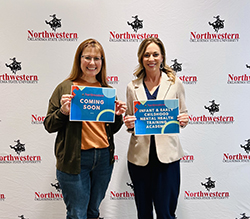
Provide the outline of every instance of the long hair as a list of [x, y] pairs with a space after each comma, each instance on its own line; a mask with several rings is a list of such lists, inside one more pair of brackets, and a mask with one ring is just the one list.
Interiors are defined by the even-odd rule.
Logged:
[[81, 64], [81, 57], [82, 53], [85, 48], [90, 47], [97, 48], [101, 54], [102, 60], [102, 66], [100, 71], [96, 76], [97, 81], [98, 81], [104, 86], [109, 87], [106, 80], [106, 62], [104, 50], [102, 46], [97, 40], [93, 39], [88, 39], [84, 41], [78, 46], [78, 47], [75, 54], [73, 65], [71, 72], [69, 76], [66, 80], [71, 80], [73, 81], [81, 77], [83, 73], [80, 66]]
[[149, 44], [154, 43], [158, 45], [160, 49], [163, 60], [161, 66], [161, 71], [167, 74], [167, 75], [174, 84], [175, 82], [176, 73], [166, 64], [166, 55], [164, 46], [162, 42], [159, 38], [151, 37], [148, 38], [144, 39], [141, 43], [139, 47], [137, 55], [139, 64], [136, 69], [133, 75], [139, 79], [144, 78], [146, 73], [143, 65], [143, 57], [147, 47]]

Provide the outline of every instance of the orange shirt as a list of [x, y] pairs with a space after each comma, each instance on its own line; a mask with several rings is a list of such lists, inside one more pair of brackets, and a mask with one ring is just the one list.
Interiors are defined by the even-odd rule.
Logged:
[[[91, 122], [83, 121], [82, 124], [81, 144], [81, 149], [84, 150], [90, 149], [93, 148], [107, 148], [109, 145], [108, 141], [104, 122]], [[101, 87], [101, 85], [99, 82], [93, 83], [89, 83], [81, 79], [79, 79], [73, 82], [74, 85], [83, 86]]]

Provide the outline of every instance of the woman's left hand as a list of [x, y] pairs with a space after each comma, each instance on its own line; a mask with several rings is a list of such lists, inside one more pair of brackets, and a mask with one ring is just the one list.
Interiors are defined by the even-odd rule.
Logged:
[[181, 127], [185, 127], [188, 123], [189, 122], [189, 118], [188, 114], [184, 113], [181, 114], [180, 113], [177, 117], [178, 122], [179, 121]]
[[127, 108], [126, 103], [119, 100], [116, 100], [115, 103], [115, 113], [116, 115], [120, 115], [124, 113], [125, 113], [125, 112]]

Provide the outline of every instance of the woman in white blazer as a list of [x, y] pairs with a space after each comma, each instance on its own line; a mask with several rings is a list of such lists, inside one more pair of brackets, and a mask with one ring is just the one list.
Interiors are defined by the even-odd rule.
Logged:
[[138, 219], [153, 219], [153, 206], [158, 219], [175, 219], [175, 212], [178, 200], [180, 184], [180, 158], [184, 155], [179, 140], [178, 134], [150, 135], [136, 136], [134, 133], [134, 123], [136, 119], [134, 115], [133, 104], [133, 100], [142, 100], [155, 99], [159, 100], [172, 99], [179, 99], [179, 114], [177, 118], [181, 127], [185, 127], [188, 123], [188, 118], [187, 109], [185, 103], [185, 93], [183, 85], [175, 73], [165, 62], [165, 49], [163, 43], [157, 38], [147, 38], [140, 44], [138, 52], [138, 60], [139, 64], [134, 74], [137, 78], [128, 84], [126, 93], [127, 99], [127, 109], [124, 121], [131, 135], [128, 152], [128, 170], [134, 187], [135, 199], [137, 210]]

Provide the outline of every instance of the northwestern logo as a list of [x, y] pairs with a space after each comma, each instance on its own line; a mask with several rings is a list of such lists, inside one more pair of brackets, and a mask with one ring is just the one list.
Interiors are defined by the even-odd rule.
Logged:
[[212, 104], [209, 106], [204, 106], [204, 108], [208, 110], [211, 115], [214, 115], [215, 112], [219, 112], [219, 105], [221, 104], [217, 104], [216, 105], [215, 100], [211, 100], [213, 101], [208, 101]]
[[[182, 75], [177, 77], [185, 84], [196, 84], [197, 80], [197, 76], [192, 76]], [[169, 67], [177, 73], [182, 71], [182, 63], [178, 63], [177, 59], [173, 59], [175, 60], [170, 60], [174, 63]]]
[[45, 116], [39, 116], [36, 114], [32, 114], [31, 117], [31, 124], [43, 124], [43, 122], [45, 118]]
[[[245, 73], [245, 74], [240, 75], [236, 75], [231, 73], [229, 75], [228, 73], [228, 78], [227, 83], [230, 84], [250, 84], [250, 75]], [[250, 69], [250, 67], [247, 63], [245, 68]]]
[[234, 120], [234, 116], [221, 115], [215, 116], [214, 114], [218, 112], [219, 112], [219, 108], [220, 104], [215, 103], [215, 100], [209, 101], [211, 104], [208, 106], [205, 105], [204, 108], [207, 109], [210, 115], [211, 116], [202, 115], [198, 115], [200, 116], [190, 114], [189, 117], [189, 124], [199, 124], [197, 125], [204, 124], [213, 124], [211, 125], [220, 124], [233, 124]]
[[5, 199], [5, 195], [4, 194], [0, 194], [0, 201], [4, 201]]
[[78, 34], [75, 32], [64, 32], [66, 31], [57, 32], [57, 29], [62, 27], [61, 19], [56, 18], [56, 14], [52, 14], [54, 15], [50, 15], [51, 19], [50, 21], [45, 20], [45, 24], [47, 24], [52, 30], [52, 32], [45, 30], [39, 31], [35, 31], [32, 29], [28, 30], [28, 35], [27, 40], [30, 41], [65, 41], [70, 42], [79, 40], [78, 39]]
[[172, 68], [172, 71], [173, 69], [176, 73], [182, 71], [182, 64], [180, 63], [178, 63], [177, 59], [171, 60], [171, 61], [175, 63], [171, 65], [170, 68]]
[[21, 62], [17, 61], [16, 57], [14, 57], [9, 59], [12, 60], [12, 63], [9, 64], [5, 63], [5, 66], [10, 69], [13, 74], [9, 74], [5, 73], [4, 74], [0, 74], [0, 83], [13, 83], [15, 84], [20, 83], [37, 83], [38, 81], [38, 76], [36, 75], [28, 75], [24, 74], [20, 75], [16, 75], [17, 71], [22, 71]]
[[26, 151], [25, 146], [25, 144], [21, 143], [22, 142], [18, 139], [19, 140], [13, 141], [17, 143], [16, 144], [12, 146], [13, 145], [10, 145], [10, 149], [13, 149], [16, 153], [18, 155], [12, 155], [12, 154], [0, 156], [0, 164], [5, 163], [5, 164], [9, 163], [8, 164], [12, 163], [13, 164], [30, 163], [41, 163], [41, 156], [27, 155], [21, 155], [21, 153]]
[[239, 153], [235, 154], [225, 153], [223, 155], [223, 162], [227, 163], [244, 162], [250, 162], [250, 154], [249, 156], [250, 150], [250, 139], [245, 140], [247, 143], [244, 145], [240, 144], [238, 147], [242, 148], [247, 153], [245, 154]]
[[130, 23], [131, 22], [127, 21], [127, 24], [131, 26], [133, 30], [137, 33], [138, 29], [142, 29], [143, 27], [143, 20], [139, 20], [138, 17], [138, 15], [133, 16], [131, 17], [135, 19], [134, 21]]
[[18, 143], [17, 144], [13, 146], [10, 145], [10, 148], [15, 150], [15, 151], [19, 156], [20, 154], [20, 153], [25, 151], [25, 144], [20, 143], [20, 140], [18, 139], [17, 141], [13, 141]]
[[184, 199], [187, 200], [192, 200], [197, 199], [197, 200], [218, 199], [226, 199], [230, 197], [230, 193], [227, 191], [216, 191], [212, 192], [209, 190], [214, 189], [215, 189], [215, 181], [210, 179], [212, 178], [210, 177], [205, 178], [207, 181], [203, 183], [202, 181], [201, 184], [204, 187], [206, 191], [192, 191], [186, 190], [184, 194]]
[[[109, 41], [112, 42], [140, 42], [149, 37], [154, 37], [158, 38], [158, 34], [154, 33], [146, 33], [148, 32], [141, 33], [137, 33], [139, 30], [143, 28], [143, 20], [138, 19], [138, 15], [136, 15], [131, 17], [135, 19], [135, 20], [131, 22], [127, 21], [127, 25], [131, 26], [133, 31], [132, 33], [128, 31], [121, 32], [119, 33], [115, 31], [114, 30], [109, 32]], [[125, 29], [125, 26], [124, 27]]]
[[244, 149], [247, 154], [249, 154], [250, 150], [250, 139], [244, 141], [248, 142], [244, 145], [240, 145], [240, 147]]
[[201, 182], [201, 185], [205, 187], [207, 191], [209, 191], [213, 188], [215, 188], [215, 181], [211, 180], [211, 177], [207, 177], [209, 178], [204, 178], [208, 181], [204, 183]]
[[5, 66], [6, 64], [6, 67], [10, 68], [11, 72], [12, 71], [15, 75], [17, 71], [21, 70], [21, 62], [17, 62], [15, 56], [14, 58], [10, 58], [10, 60], [14, 61], [12, 63], [8, 65], [6, 62]]
[[129, 186], [134, 192], [134, 187], [132, 183], [126, 183], [128, 187]]
[[114, 155], [114, 159], [116, 163], [117, 162], [119, 161], [119, 156], [118, 155]]
[[29, 218], [25, 218], [24, 215], [19, 215], [21, 216], [17, 216], [21, 219], [27, 219]]
[[[243, 216], [238, 219], [248, 219], [250, 218], [250, 216], [246, 216], [246, 215], [247, 214], [243, 213], [239, 215]], [[235, 218], [237, 219], [239, 218]]]
[[57, 180], [57, 182], [53, 184], [52, 182], [51, 185], [52, 187], [56, 187], [54, 188], [59, 192], [61, 192], [61, 188], [59, 182]]
[[119, 82], [119, 77], [117, 76], [107, 76], [106, 79], [108, 84], [118, 84]]
[[211, 25], [213, 27], [216, 33], [220, 30], [218, 29], [223, 29], [224, 27], [224, 21], [226, 20], [222, 20], [221, 21], [220, 16], [220, 15], [214, 17], [216, 20], [215, 21], [211, 23], [212, 22], [208, 22], [210, 26]]
[[185, 155], [180, 159], [182, 163], [189, 163], [194, 161], [194, 155]]
[[35, 192], [35, 199], [33, 200], [38, 201], [59, 201], [63, 200], [63, 196], [61, 192], [61, 188], [59, 184], [59, 182], [55, 182], [57, 183], [51, 183], [51, 186], [55, 188], [57, 192], [48, 192], [44, 193], [40, 192]]
[[56, 31], [56, 29], [61, 27], [61, 19], [56, 18], [56, 14], [54, 14], [49, 16], [52, 17], [52, 20], [48, 22], [49, 21], [45, 20], [45, 23], [49, 25], [52, 29], [54, 31]]
[[190, 34], [190, 42], [238, 42], [240, 38], [240, 34], [238, 33], [225, 32], [223, 33], [218, 33], [219, 31], [220, 30], [224, 28], [225, 24], [224, 25], [225, 20], [220, 19], [220, 15], [215, 16], [212, 18], [215, 18], [215, 21], [211, 22], [209, 20], [208, 24], [213, 27], [214, 31], [212, 33], [208, 31], [207, 32], [199, 33], [201, 32], [191, 31]]
[[[134, 198], [134, 190], [133, 192], [125, 191], [121, 192], [113, 191], [111, 189], [110, 194], [110, 199], [113, 200], [133, 200]], [[134, 188], [132, 184], [127, 183], [127, 187], [128, 185], [133, 191], [134, 189]]]

